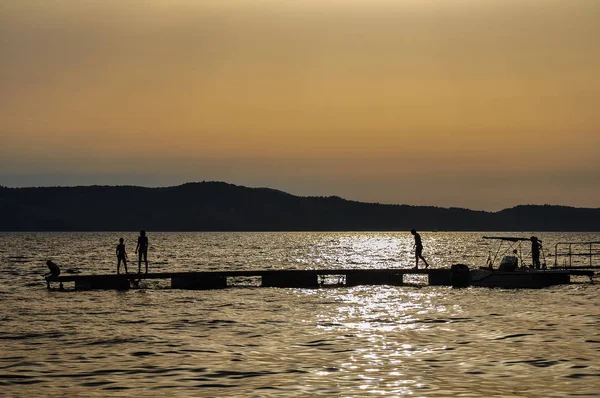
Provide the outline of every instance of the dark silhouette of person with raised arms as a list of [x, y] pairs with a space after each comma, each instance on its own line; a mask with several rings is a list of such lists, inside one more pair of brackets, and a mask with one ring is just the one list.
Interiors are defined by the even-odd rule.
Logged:
[[[49, 269], [50, 273], [43, 275], [46, 280], [47, 284], [47, 288], [50, 289], [50, 281], [52, 280], [56, 280], [56, 279], [60, 274], [60, 270], [59, 266], [50, 260], [49, 259], [46, 263]], [[62, 287], [62, 282], [61, 284], [61, 289]]]
[[531, 253], [532, 257], [532, 267], [537, 268], [535, 269], [540, 269], [540, 249], [542, 246], [541, 242], [537, 237], [533, 236], [532, 235], [530, 239], [532, 243]]
[[128, 273], [127, 266], [127, 256], [123, 238], [119, 238], [119, 243], [116, 248], [116, 254], [118, 263], [117, 266], [117, 274], [120, 274], [120, 265], [122, 261], [123, 263], [126, 275]]
[[422, 259], [425, 264], [425, 268], [428, 268], [428, 264], [427, 262], [422, 255], [423, 246], [422, 243], [421, 239], [420, 234], [417, 233], [415, 229], [411, 229], [411, 233], [414, 237], [415, 241], [415, 254], [416, 264], [414, 268], [414, 269], [418, 269], [419, 258], [420, 259]]
[[138, 273], [141, 273], [141, 268], [142, 256], [145, 263], [145, 273], [148, 274], [148, 262], [147, 258], [148, 242], [148, 238], [145, 231], [141, 229], [135, 252], [137, 255], [139, 252], [138, 263]]

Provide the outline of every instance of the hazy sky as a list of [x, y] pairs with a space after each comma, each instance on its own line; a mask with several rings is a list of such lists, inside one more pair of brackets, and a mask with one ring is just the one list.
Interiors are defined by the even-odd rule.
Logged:
[[600, 0], [234, 0], [0, 0], [0, 184], [11, 186], [122, 184], [151, 186], [176, 185], [187, 181], [220, 180], [248, 186], [268, 186], [301, 195], [335, 195], [363, 201], [466, 207], [491, 210], [529, 203], [600, 207]]

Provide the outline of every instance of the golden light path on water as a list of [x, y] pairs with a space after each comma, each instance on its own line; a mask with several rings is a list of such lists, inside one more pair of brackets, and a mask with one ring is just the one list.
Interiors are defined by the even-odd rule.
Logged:
[[[427, 331], [425, 327], [416, 323], [417, 317], [411, 314], [425, 314], [430, 310], [431, 297], [437, 293], [411, 292], [402, 297], [405, 301], [395, 305], [389, 303], [398, 298], [390, 291], [386, 290], [371, 294], [362, 295], [360, 291], [348, 293], [346, 299], [347, 306], [340, 306], [338, 310], [339, 315], [334, 317], [331, 322], [342, 325], [347, 333], [365, 336], [369, 346], [357, 350], [348, 362], [342, 364], [342, 368], [349, 371], [358, 372], [364, 383], [359, 388], [363, 390], [372, 389], [375, 385], [384, 384], [387, 389], [378, 391], [382, 393], [409, 394], [413, 387], [419, 388], [419, 384], [415, 380], [407, 379], [407, 374], [403, 369], [407, 358], [422, 354], [429, 354], [435, 351], [429, 348], [421, 349], [411, 344], [398, 342], [394, 339], [390, 339], [388, 335], [401, 333], [416, 334]], [[433, 310], [441, 313], [446, 312], [445, 305]]]
[[[131, 397], [164, 395], [185, 397], [212, 396], [246, 397], [309, 396], [355, 397], [372, 396], [460, 397], [515, 396], [539, 397], [596, 396], [600, 388], [600, 315], [597, 284], [581, 283], [538, 290], [464, 289], [425, 285], [418, 277], [406, 286], [325, 287], [318, 289], [286, 289], [246, 287], [201, 291], [170, 289], [168, 284], [150, 281], [131, 291], [46, 291], [42, 278], [44, 259], [53, 258], [65, 272], [114, 273], [113, 245], [123, 235], [130, 251], [136, 233], [32, 234], [0, 234], [0, 297], [3, 309], [0, 315], [0, 392], [7, 396], [32, 396]], [[409, 233], [149, 233], [152, 271], [327, 268], [412, 267], [413, 240]], [[426, 259], [436, 268], [460, 261], [474, 266], [485, 262], [489, 248], [481, 239], [482, 233], [422, 233]], [[541, 235], [547, 249], [562, 240], [600, 240], [598, 234], [568, 234], [548, 233]]]

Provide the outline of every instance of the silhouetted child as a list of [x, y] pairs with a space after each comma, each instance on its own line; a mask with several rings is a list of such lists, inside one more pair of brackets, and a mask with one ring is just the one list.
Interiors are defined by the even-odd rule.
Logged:
[[124, 239], [120, 237], [119, 242], [119, 243], [116, 248], [116, 253], [118, 261], [117, 268], [117, 274], [121, 273], [120, 272], [120, 266], [122, 260], [124, 267], [126, 275], [128, 273], [127, 268], [127, 256], [124, 243]]
[[419, 258], [420, 259], [422, 259], [425, 264], [425, 268], [428, 268], [428, 264], [427, 262], [422, 255], [422, 252], [423, 248], [421, 238], [419, 234], [417, 233], [415, 229], [411, 229], [411, 233], [414, 237], [415, 241], [415, 254], [416, 264], [414, 268], [414, 269], [418, 269]]
[[[46, 263], [49, 269], [50, 273], [44, 275], [45, 278], [47, 283], [47, 288], [50, 289], [50, 281], [52, 280], [56, 280], [56, 279], [60, 274], [60, 270], [59, 266], [54, 263], [50, 260], [49, 259]], [[62, 288], [62, 284], [61, 282], [61, 286]]]
[[145, 272], [148, 273], [148, 262], [147, 258], [148, 242], [148, 238], [145, 231], [141, 229], [135, 252], [136, 254], [139, 253], [138, 262], [138, 273], [141, 273], [141, 268], [142, 256], [145, 263]]

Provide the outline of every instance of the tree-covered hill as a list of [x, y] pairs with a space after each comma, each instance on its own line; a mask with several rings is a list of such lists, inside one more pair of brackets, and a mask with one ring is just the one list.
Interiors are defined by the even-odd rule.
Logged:
[[202, 182], [164, 188], [149, 188], [129, 186], [101, 186], [14, 188], [0, 187], [0, 231], [125, 231], [144, 229], [158, 231], [258, 231], [407, 230], [414, 228], [419, 230], [570, 231], [600, 231], [600, 209], [575, 208], [560, 206], [519, 206], [497, 212], [474, 211], [466, 209], [367, 203], [345, 200], [338, 197], [299, 197], [278, 190], [262, 188], [250, 188], [219, 182]]

